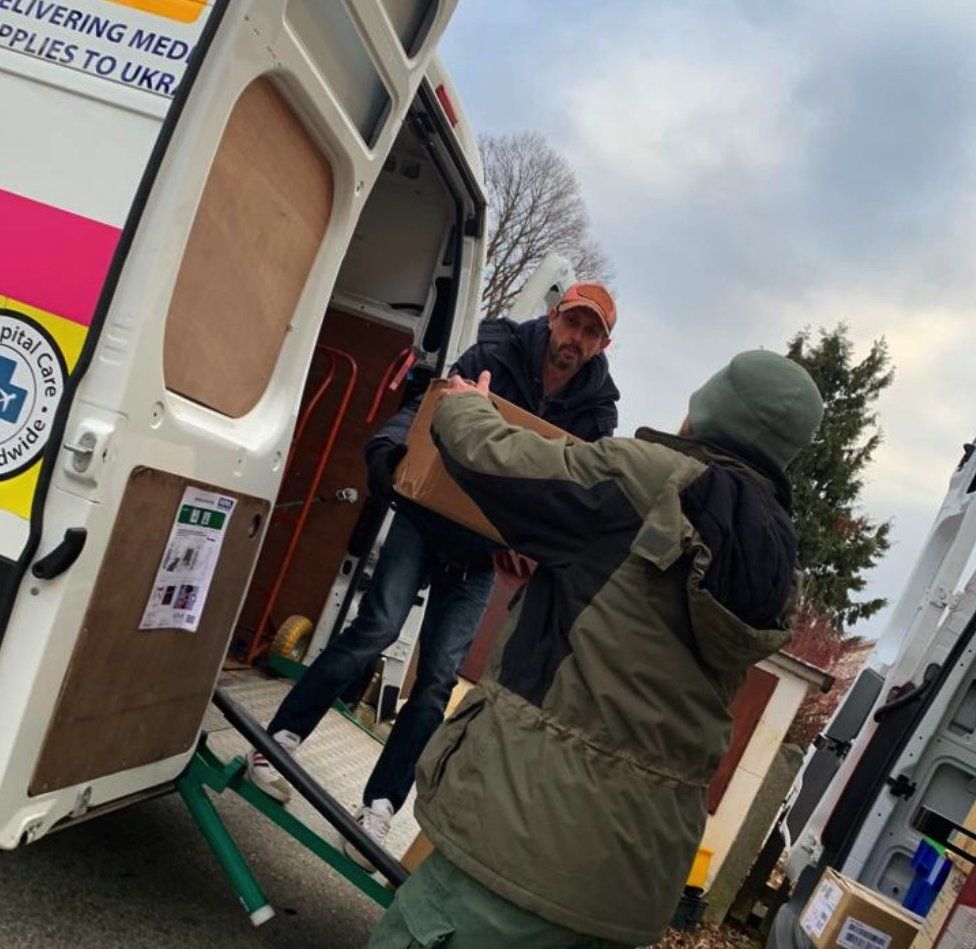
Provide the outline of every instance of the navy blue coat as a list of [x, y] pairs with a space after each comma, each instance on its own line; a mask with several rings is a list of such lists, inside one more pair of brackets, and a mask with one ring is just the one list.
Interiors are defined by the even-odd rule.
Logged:
[[[476, 343], [463, 353], [451, 368], [450, 374], [460, 373], [464, 378], [475, 381], [483, 370], [491, 371], [491, 391], [585, 441], [591, 441], [614, 434], [618, 419], [616, 403], [621, 396], [611, 377], [606, 356], [601, 354], [588, 361], [563, 389], [547, 398], [543, 393], [542, 368], [549, 341], [548, 319], [544, 316], [522, 324], [503, 318], [485, 320], [480, 324]], [[414, 504], [399, 500], [395, 504], [424, 534], [439, 559], [449, 563], [477, 568], [487, 564], [497, 545], [452, 522]], [[395, 414], [366, 445], [366, 456], [382, 444], [401, 443], [405, 441], [419, 404], [418, 398]]]

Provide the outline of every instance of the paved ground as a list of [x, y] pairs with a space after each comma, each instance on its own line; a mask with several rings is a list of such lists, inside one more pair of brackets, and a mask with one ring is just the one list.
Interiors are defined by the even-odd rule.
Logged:
[[[381, 909], [232, 793], [220, 796], [216, 804], [229, 829], [240, 844], [278, 915], [259, 929], [253, 929], [177, 794], [169, 794], [49, 836], [28, 847], [0, 855], [0, 948], [44, 947], [54, 949], [161, 949], [165, 947], [249, 947], [355, 949], [364, 946]], [[380, 748], [373, 740], [333, 713], [299, 757], [341, 801], [352, 807]], [[265, 721], [284, 693], [283, 684], [238, 674], [223, 682], [235, 697]], [[226, 757], [242, 744], [214, 712], [206, 723], [216, 750]], [[417, 831], [407, 805], [391, 839], [391, 850], [401, 854]], [[335, 835], [303, 802], [293, 809], [325, 836]]]

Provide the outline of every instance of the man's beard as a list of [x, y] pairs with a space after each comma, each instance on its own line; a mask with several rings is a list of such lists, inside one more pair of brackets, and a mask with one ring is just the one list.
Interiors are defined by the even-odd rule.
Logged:
[[564, 344], [563, 346], [557, 347], [550, 345], [549, 351], [548, 355], [551, 363], [556, 369], [563, 371], [577, 367], [582, 363], [582, 354], [580, 350], [571, 344]]

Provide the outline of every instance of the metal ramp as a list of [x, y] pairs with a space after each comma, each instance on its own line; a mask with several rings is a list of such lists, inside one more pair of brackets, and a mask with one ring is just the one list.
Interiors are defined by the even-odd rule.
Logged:
[[[334, 710], [328, 713], [314, 733], [301, 746], [296, 758], [316, 779], [328, 791], [352, 812], [362, 804], [361, 794], [381, 750], [378, 740]], [[291, 680], [271, 678], [253, 669], [222, 673], [218, 687], [250, 712], [262, 725], [266, 725], [291, 687]], [[226, 761], [249, 750], [247, 743], [212, 704], [204, 721], [204, 730], [208, 732], [208, 746]], [[386, 847], [397, 858], [401, 858], [420, 829], [413, 816], [415, 792], [411, 791], [406, 803], [394, 819]], [[335, 844], [341, 844], [341, 838], [324, 819], [296, 793], [286, 809]]]
[[[315, 808], [296, 787], [288, 807], [282, 807], [245, 779], [242, 758], [250, 746], [242, 730], [270, 757], [281, 750], [261, 731], [289, 690], [291, 681], [268, 678], [252, 669], [223, 673], [214, 700], [226, 714], [212, 704], [203, 723], [205, 736], [188, 769], [176, 785], [256, 926], [272, 917], [274, 912], [235, 842], [227, 832], [209, 792], [220, 794], [229, 788], [340, 873], [365, 894], [385, 906], [393, 897], [386, 881], [401, 882], [406, 872], [389, 857], [401, 858], [420, 829], [413, 817], [413, 793], [395, 819], [385, 849], [369, 857], [377, 867], [388, 866], [384, 875], [369, 875], [342, 853], [343, 836], [322, 814], [336, 821], [336, 804], [340, 805], [339, 822], [347, 836], [363, 838], [360, 849], [373, 844], [351, 820], [351, 813], [361, 804], [361, 792], [382, 749], [379, 738], [333, 709], [295, 756], [311, 797], [332, 796], [333, 803], [321, 802]], [[287, 757], [277, 767], [296, 767]], [[344, 806], [350, 816], [340, 812]]]

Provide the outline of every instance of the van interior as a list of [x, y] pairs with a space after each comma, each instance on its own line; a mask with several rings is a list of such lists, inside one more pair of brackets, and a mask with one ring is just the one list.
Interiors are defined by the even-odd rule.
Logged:
[[[387, 508], [368, 497], [363, 451], [366, 442], [404, 402], [416, 396], [442, 367], [456, 314], [466, 206], [480, 210], [480, 195], [458, 194], [465, 177], [438, 121], [443, 121], [428, 87], [424, 87], [402, 128], [365, 205], [329, 301], [305, 385], [290, 456], [254, 574], [234, 632], [231, 654], [249, 662], [261, 661], [275, 645], [275, 637], [290, 617], [306, 617], [317, 626], [314, 655], [341, 629], [356, 598], [368, 581], [370, 557], [386, 517]], [[289, 650], [292, 659], [300, 659], [312, 638], [310, 634]], [[397, 687], [383, 704], [387, 715], [393, 711]], [[357, 699], [358, 688], [346, 698]]]

